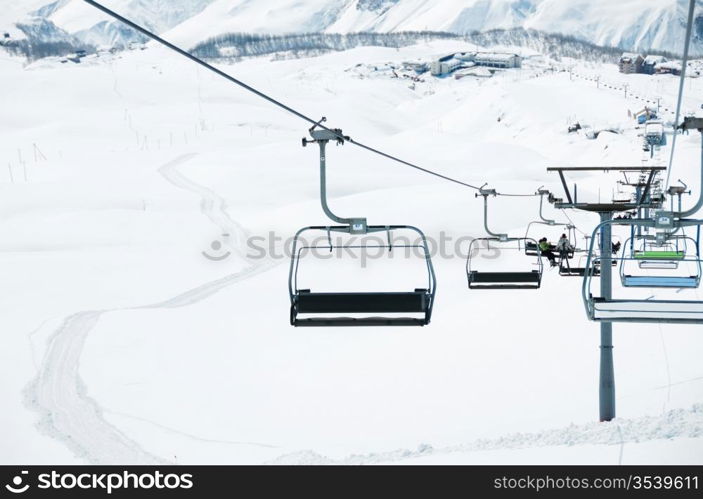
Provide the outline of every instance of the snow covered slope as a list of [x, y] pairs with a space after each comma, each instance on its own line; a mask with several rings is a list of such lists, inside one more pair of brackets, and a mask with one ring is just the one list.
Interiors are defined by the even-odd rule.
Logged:
[[[0, 267], [4, 271], [0, 297], [0, 463], [231, 463], [351, 461], [362, 462], [615, 462], [702, 463], [703, 340], [699, 326], [617, 325], [615, 331], [618, 422], [597, 424], [598, 327], [585, 319], [578, 278], [563, 278], [548, 270], [539, 291], [480, 292], [467, 290], [465, 264], [468, 238], [484, 235], [481, 200], [470, 190], [372, 156], [351, 144], [328, 148], [330, 205], [343, 215], [368, 216], [371, 223], [414, 223], [445, 249], [433, 255], [439, 286], [432, 324], [423, 328], [292, 328], [289, 324], [288, 243], [300, 226], [328, 223], [320, 210], [317, 150], [299, 144], [309, 125], [160, 48], [87, 58], [79, 66], [46, 59], [25, 67], [17, 58], [0, 58], [0, 93], [6, 97], [0, 129]], [[510, 192], [531, 193], [541, 185], [560, 193], [560, 181], [545, 170], [552, 165], [633, 164], [642, 158], [640, 131], [627, 112], [642, 108], [644, 98], [662, 97], [662, 108], [671, 108], [677, 82], [672, 76], [620, 75], [614, 65], [578, 64], [580, 78], [560, 70], [578, 62], [528, 58], [521, 70], [500, 72], [492, 78], [396, 79], [387, 65], [470, 47], [459, 42], [436, 42], [398, 49], [361, 48], [314, 58], [279, 61], [256, 57], [222, 68], [313, 116], [324, 116], [354, 138], [465, 181]], [[537, 198], [491, 199], [491, 227], [519, 235], [538, 214]], [[674, 176], [698, 191], [699, 136], [680, 135]], [[391, 275], [374, 283], [389, 286], [404, 278], [385, 258], [350, 264], [354, 275]], [[545, 208], [545, 215], [565, 223], [567, 214], [586, 233], [598, 217]], [[617, 130], [592, 140], [566, 131], [572, 121]], [[480, 260], [485, 265], [533, 265], [520, 251], [505, 252], [498, 258]], [[579, 197], [610, 195], [612, 187], [598, 173], [581, 180], [596, 182], [596, 189], [579, 189]], [[338, 260], [322, 256], [305, 267], [334, 279]], [[701, 81], [687, 83], [687, 106], [701, 108]], [[556, 239], [564, 228], [540, 226], [533, 235]], [[219, 262], [203, 257], [217, 248], [232, 254]], [[627, 98], [614, 84], [629, 82]]]
[[[167, 36], [186, 46], [192, 46], [209, 37], [229, 32], [281, 33], [326, 31], [333, 32], [433, 30], [462, 33], [500, 28], [522, 27], [576, 36], [597, 44], [619, 46], [632, 50], [658, 49], [681, 52], [687, 0], [486, 0], [310, 0], [303, 2], [296, 0], [188, 0], [105, 0], [106, 5], [161, 33], [174, 28]], [[85, 42], [100, 45], [122, 43], [135, 39], [134, 33], [126, 31], [81, 0], [30, 0], [0, 13], [0, 29], [9, 29], [28, 15], [38, 16]], [[703, 14], [700, 10], [694, 46], [695, 52], [703, 52]]]

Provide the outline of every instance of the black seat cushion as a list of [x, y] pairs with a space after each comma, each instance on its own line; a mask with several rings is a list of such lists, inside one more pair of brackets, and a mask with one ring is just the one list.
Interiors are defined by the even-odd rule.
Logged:
[[484, 272], [472, 271], [469, 275], [469, 280], [474, 283], [539, 283], [541, 279], [539, 271], [521, 272]]
[[428, 290], [420, 289], [413, 292], [343, 293], [319, 293], [302, 290], [295, 296], [295, 307], [298, 313], [411, 313], [415, 312], [420, 313], [426, 312], [430, 302]]

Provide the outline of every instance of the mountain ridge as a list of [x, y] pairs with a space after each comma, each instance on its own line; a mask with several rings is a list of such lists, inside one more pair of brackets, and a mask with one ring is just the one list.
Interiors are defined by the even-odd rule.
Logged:
[[[288, 0], [106, 0], [105, 5], [183, 46], [192, 47], [209, 38], [230, 33], [289, 34], [312, 32], [334, 33], [432, 31], [465, 34], [500, 29], [522, 28], [574, 37], [596, 45], [618, 47], [624, 50], [644, 52], [653, 50], [682, 53], [688, 0], [533, 0], [309, 0], [305, 2]], [[10, 7], [0, 14], [0, 31], [9, 33], [13, 39], [26, 38], [35, 43], [49, 41], [78, 42], [94, 46], [124, 47], [143, 38], [81, 0], [30, 0]], [[703, 54], [703, 0], [697, 0], [694, 33], [691, 50], [693, 54]]]

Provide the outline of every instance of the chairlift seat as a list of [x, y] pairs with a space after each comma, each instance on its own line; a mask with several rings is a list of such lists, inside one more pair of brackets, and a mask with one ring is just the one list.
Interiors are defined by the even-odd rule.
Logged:
[[666, 251], [647, 250], [643, 251], [634, 251], [634, 259], [653, 260], [682, 260], [686, 257], [684, 251]]
[[[703, 301], [667, 299], [634, 299], [593, 296], [591, 275], [587, 271], [582, 288], [582, 296], [588, 318], [594, 321], [642, 323], [660, 323], [703, 324]], [[629, 258], [618, 258], [620, 265], [620, 275], [622, 283], [625, 287], [654, 288], [680, 288], [695, 289], [700, 285], [701, 273], [701, 260], [697, 251], [695, 258], [685, 258], [686, 251], [672, 250], [650, 250], [645, 248], [636, 255], [634, 251]], [[694, 275], [630, 275], [625, 269], [626, 261], [635, 261], [639, 264], [646, 262], [653, 264], [689, 262], [696, 265], [698, 272]], [[589, 262], [594, 252], [594, 243], [597, 239], [599, 231], [608, 225], [631, 225], [635, 229], [639, 226], [649, 227], [656, 222], [652, 219], [622, 221], [610, 220], [602, 222], [594, 229], [589, 250]], [[696, 227], [700, 228], [703, 224], [703, 220], [680, 219], [674, 228]], [[695, 240], [685, 237], [699, 247], [699, 237]]]
[[629, 287], [647, 287], [680, 288], [697, 288], [699, 284], [699, 280], [697, 276], [642, 276], [624, 275], [622, 281], [624, 286]]
[[[565, 260], [561, 259], [559, 267], [559, 276], [567, 276], [582, 277], [585, 275], [587, 268], [584, 266], [572, 266], [568, 259]], [[592, 274], [594, 276], [600, 276], [600, 260], [596, 260], [593, 265]]]
[[[538, 250], [538, 244], [533, 242], [528, 241], [525, 245], [525, 254], [529, 256], [537, 256], [542, 253]], [[554, 244], [550, 244], [549, 249], [552, 252], [558, 255], [562, 254], [561, 253]], [[573, 258], [576, 250], [572, 247], [566, 254], [567, 258]]]
[[[616, 267], [618, 265], [619, 259], [614, 257], [612, 258], [611, 259], [611, 265], [612, 267]], [[599, 266], [600, 266], [601, 262], [600, 258], [596, 258], [595, 260], [594, 258], [594, 265]]]
[[366, 325], [370, 326], [395, 325], [424, 325], [428, 323], [427, 318], [399, 317], [328, 317], [298, 318], [298, 314], [354, 314], [425, 313], [429, 312], [432, 299], [430, 292], [426, 289], [417, 289], [412, 292], [315, 292], [304, 289], [299, 291], [294, 297], [291, 312], [291, 323], [296, 326], [345, 326]]
[[697, 301], [649, 300], [634, 300], [618, 299], [608, 300], [597, 297], [591, 298], [590, 319], [597, 321], [647, 323], [666, 323], [699, 324], [703, 323], [703, 302]]
[[639, 268], [643, 269], [666, 270], [675, 270], [679, 267], [679, 262], [675, 260], [640, 260], [638, 263]]
[[[291, 303], [290, 312], [290, 323], [294, 326], [423, 326], [429, 324], [433, 308], [436, 285], [435, 276], [430, 257], [430, 253], [424, 234], [413, 226], [397, 226], [367, 226], [369, 231], [378, 231], [409, 230], [418, 234], [423, 241], [416, 246], [424, 251], [428, 287], [419, 288], [406, 292], [367, 291], [337, 292], [321, 292], [313, 291], [309, 288], [302, 289], [298, 288], [298, 274], [300, 255], [305, 246], [298, 247], [300, 235], [307, 231], [323, 231], [328, 234], [333, 231], [348, 232], [349, 226], [315, 226], [302, 228], [295, 236], [293, 249], [294, 253], [289, 273], [289, 287]], [[392, 248], [389, 242], [388, 248]]]
[[413, 292], [332, 292], [314, 293], [309, 290], [299, 290], [296, 302], [298, 312], [303, 313], [388, 313], [421, 312], [426, 311], [430, 298], [428, 290], [424, 289], [417, 289]]
[[468, 274], [468, 284], [470, 289], [536, 289], [540, 287], [541, 283], [541, 273], [536, 270], [526, 272], [488, 272], [470, 271]]
[[[585, 275], [586, 269], [585, 267], [560, 267], [559, 272], [560, 276], [571, 276], [582, 277]], [[600, 267], [593, 268], [593, 276], [600, 276]]]

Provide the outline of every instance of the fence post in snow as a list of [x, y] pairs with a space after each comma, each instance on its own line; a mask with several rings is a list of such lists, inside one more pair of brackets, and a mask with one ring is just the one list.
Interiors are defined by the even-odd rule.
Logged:
[[33, 149], [34, 153], [35, 163], [37, 163], [40, 158], [45, 161], [48, 159], [46, 157], [38, 147], [36, 143], [33, 144]]

